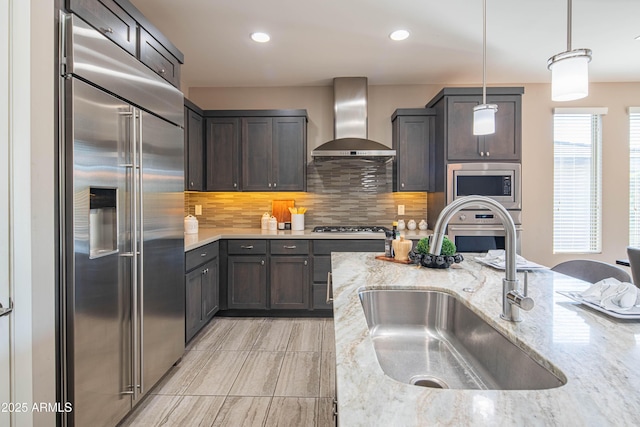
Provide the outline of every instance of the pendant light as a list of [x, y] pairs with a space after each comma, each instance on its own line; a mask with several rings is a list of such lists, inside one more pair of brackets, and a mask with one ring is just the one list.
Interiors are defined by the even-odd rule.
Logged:
[[482, 104], [478, 105], [473, 108], [473, 135], [485, 135], [495, 133], [495, 116], [498, 107], [494, 104], [487, 104], [486, 101], [486, 0], [483, 0], [483, 89], [483, 94]]
[[588, 64], [591, 60], [592, 51], [589, 49], [571, 49], [572, 15], [572, 0], [568, 0], [567, 23], [567, 51], [552, 56], [548, 61], [548, 68], [552, 73], [552, 101], [567, 101], [580, 99], [588, 96]]

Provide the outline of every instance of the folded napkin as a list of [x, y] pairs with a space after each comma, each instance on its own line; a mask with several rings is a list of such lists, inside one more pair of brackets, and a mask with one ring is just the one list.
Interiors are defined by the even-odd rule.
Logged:
[[627, 282], [621, 282], [614, 278], [606, 278], [592, 285], [585, 291], [580, 294], [583, 299], [589, 302], [594, 303], [608, 310], [628, 310], [638, 304], [640, 304], [640, 295], [636, 286]]
[[[477, 259], [481, 259], [486, 262], [496, 262], [500, 263], [500, 262], [504, 263], [506, 260], [505, 251], [501, 249], [496, 250], [489, 250], [485, 256], [481, 257], [477, 257]], [[516, 254], [516, 265], [524, 265], [528, 263], [528, 262], [525, 258], [521, 256]]]

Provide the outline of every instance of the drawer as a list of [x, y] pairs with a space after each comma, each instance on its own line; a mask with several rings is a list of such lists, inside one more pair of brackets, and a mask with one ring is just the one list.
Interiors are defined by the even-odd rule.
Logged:
[[185, 271], [188, 272], [197, 267], [215, 258], [219, 255], [219, 242], [214, 242], [190, 251], [185, 254]]
[[228, 254], [241, 255], [247, 255], [266, 254], [266, 240], [228, 240]]
[[179, 88], [180, 84], [180, 63], [167, 49], [148, 33], [144, 28], [139, 27], [139, 60], [174, 86]]
[[329, 254], [332, 252], [377, 252], [384, 253], [384, 239], [364, 240], [314, 240], [313, 246], [314, 250], [314, 254]]
[[135, 57], [137, 46], [137, 22], [129, 15], [113, 0], [66, 0], [67, 8], [71, 11], [75, 13], [111, 40], [120, 46]]
[[291, 240], [286, 240], [272, 239], [270, 245], [270, 253], [274, 255], [306, 254], [310, 253], [309, 252], [309, 241], [305, 240], [297, 240], [299, 239]]

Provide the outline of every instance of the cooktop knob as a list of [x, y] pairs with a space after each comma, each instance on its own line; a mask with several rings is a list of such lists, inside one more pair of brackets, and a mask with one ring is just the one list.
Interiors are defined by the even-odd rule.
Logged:
[[461, 221], [465, 221], [466, 220], [466, 216], [465, 214], [461, 214], [459, 217], [459, 218]]

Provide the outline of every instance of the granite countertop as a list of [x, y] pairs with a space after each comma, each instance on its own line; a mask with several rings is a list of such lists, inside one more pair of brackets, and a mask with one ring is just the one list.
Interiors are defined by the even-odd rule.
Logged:
[[[337, 365], [336, 374], [339, 424], [347, 426], [413, 426], [436, 425], [474, 426], [501, 425], [579, 426], [637, 425], [637, 410], [640, 406], [640, 320], [620, 320], [584, 307], [555, 292], [559, 290], [585, 290], [587, 283], [544, 269], [529, 273], [529, 292], [537, 304], [530, 312], [522, 312], [524, 322], [512, 323], [499, 319], [502, 308], [502, 279], [504, 272], [477, 263], [471, 254], [466, 254], [465, 261], [442, 271], [375, 260], [373, 253], [332, 253], [332, 262]], [[378, 363], [358, 295], [359, 288], [376, 289], [432, 289], [454, 294], [466, 305], [537, 360], [545, 359], [550, 370], [562, 373], [568, 380], [564, 386], [546, 390], [446, 390], [425, 388], [398, 382], [385, 375]], [[476, 288], [472, 294], [462, 290], [466, 287]]]
[[[385, 239], [384, 233], [314, 233], [311, 228], [303, 231], [281, 230], [263, 230], [259, 228], [200, 228], [197, 234], [185, 234], [185, 252], [189, 251], [221, 239], [332, 239]], [[400, 233], [406, 238], [415, 240], [420, 238], [427, 237], [432, 234], [432, 230], [404, 230]]]

